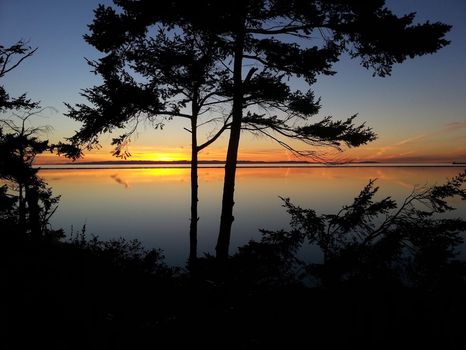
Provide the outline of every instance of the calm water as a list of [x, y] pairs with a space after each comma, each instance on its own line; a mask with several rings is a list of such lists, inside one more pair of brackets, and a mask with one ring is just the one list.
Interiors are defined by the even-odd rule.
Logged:
[[[129, 239], [138, 238], [149, 248], [160, 248], [164, 250], [168, 263], [182, 265], [186, 259], [188, 247], [190, 188], [188, 168], [151, 168], [127, 169], [121, 168], [85, 169], [41, 169], [40, 174], [61, 198], [59, 209], [52, 218], [52, 225], [56, 228], [63, 227], [68, 235], [72, 227], [78, 232], [85, 223], [88, 234], [94, 234], [103, 239], [123, 236]], [[414, 185], [441, 183], [460, 172], [464, 168], [458, 167], [348, 167], [240, 168], [237, 172], [235, 216], [232, 237], [232, 250], [252, 239], [260, 236], [258, 228], [272, 229], [287, 228], [289, 218], [282, 206], [279, 196], [291, 198], [292, 202], [303, 207], [312, 208], [321, 213], [334, 213], [343, 205], [349, 203], [369, 180], [378, 178], [379, 198], [389, 195], [396, 199], [404, 198], [412, 189]], [[213, 252], [218, 228], [223, 180], [223, 168], [204, 168], [199, 170], [199, 252]], [[458, 208], [455, 215], [466, 217], [466, 203], [458, 201], [454, 203]]]

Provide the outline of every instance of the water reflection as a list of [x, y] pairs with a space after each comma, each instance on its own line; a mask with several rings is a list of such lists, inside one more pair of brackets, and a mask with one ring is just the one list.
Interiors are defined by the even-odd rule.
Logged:
[[[189, 200], [189, 168], [146, 168], [142, 169], [59, 169], [41, 170], [40, 174], [52, 187], [55, 194], [62, 196], [58, 210], [52, 219], [54, 227], [62, 227], [69, 233], [72, 227], [78, 231], [85, 223], [89, 232], [103, 238], [123, 236], [142, 240], [149, 247], [159, 247], [165, 250], [168, 263], [184, 264], [188, 250]], [[377, 184], [380, 188], [379, 197], [390, 196], [397, 200], [405, 197], [415, 185], [442, 183], [448, 178], [456, 175], [462, 168], [420, 167], [385, 167], [333, 168], [240, 168], [237, 172], [235, 218], [233, 227], [232, 248], [259, 236], [258, 228], [277, 229], [287, 227], [289, 218], [282, 207], [279, 196], [290, 197], [295, 204], [308, 208], [314, 208], [320, 213], [334, 212], [353, 198], [370, 179], [378, 179]], [[213, 252], [218, 227], [223, 179], [223, 168], [204, 168], [199, 170], [200, 181], [199, 186], [199, 252]], [[466, 215], [466, 204], [458, 202], [459, 209], [456, 214]]]
[[129, 186], [128, 182], [122, 179], [119, 175], [115, 174], [109, 176], [114, 179], [118, 184], [122, 185], [126, 188], [130, 187]]

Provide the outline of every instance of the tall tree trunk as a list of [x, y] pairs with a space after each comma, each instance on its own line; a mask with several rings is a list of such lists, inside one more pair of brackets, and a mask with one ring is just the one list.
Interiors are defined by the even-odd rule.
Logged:
[[190, 239], [189, 262], [190, 263], [194, 262], [197, 257], [197, 245], [198, 223], [199, 218], [198, 217], [198, 155], [199, 151], [197, 143], [197, 122], [199, 110], [198, 101], [199, 95], [199, 91], [196, 85], [193, 90], [192, 110], [191, 121], [191, 197], [191, 208], [190, 231]]
[[193, 262], [197, 257], [197, 247], [198, 217], [198, 158], [197, 135], [197, 115], [193, 114], [191, 120], [192, 143], [191, 162], [191, 208], [190, 231], [190, 239], [189, 262]]
[[216, 248], [216, 257], [222, 261], [228, 258], [232, 224], [234, 220], [233, 211], [235, 182], [238, 152], [240, 138], [243, 109], [242, 67], [244, 43], [244, 31], [240, 29], [235, 41], [235, 46], [234, 69], [233, 74], [234, 86], [231, 129], [227, 153], [225, 168], [224, 184], [222, 202], [222, 208], [219, 233]]

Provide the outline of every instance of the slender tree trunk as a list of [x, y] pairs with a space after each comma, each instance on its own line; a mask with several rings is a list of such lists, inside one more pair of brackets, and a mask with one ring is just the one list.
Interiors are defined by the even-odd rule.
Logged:
[[236, 170], [241, 129], [243, 106], [242, 71], [242, 67], [244, 43], [244, 31], [239, 31], [235, 41], [235, 50], [233, 78], [234, 82], [233, 104], [232, 111], [232, 121], [229, 141], [226, 160], [221, 216], [219, 233], [216, 248], [216, 257], [222, 261], [228, 258], [231, 230], [234, 219], [233, 213]]
[[[26, 224], [26, 211], [25, 194], [26, 196], [24, 176], [20, 175], [17, 179], [18, 180], [19, 190], [19, 219], [18, 217], [19, 222], [19, 226], [22, 233], [25, 234], [27, 229]], [[19, 148], [19, 153], [21, 161], [24, 161], [24, 147], [21, 145]], [[22, 130], [20, 134], [22, 138], [24, 134], [24, 121], [23, 123]]]
[[42, 227], [40, 218], [39, 195], [37, 189], [32, 185], [26, 187], [26, 200], [28, 205], [29, 219], [29, 225], [31, 237], [35, 239], [39, 239], [42, 234]]
[[19, 189], [18, 202], [19, 200], [18, 207], [18, 221], [21, 232], [21, 233], [25, 233], [26, 231], [26, 222], [25, 209], [24, 188], [22, 183], [19, 183]]
[[198, 217], [198, 157], [197, 134], [197, 120], [199, 109], [197, 101], [199, 96], [197, 88], [194, 89], [192, 105], [191, 128], [191, 178], [191, 208], [190, 231], [190, 239], [189, 262], [191, 263], [195, 261], [197, 257], [197, 245], [198, 223], [199, 218]]

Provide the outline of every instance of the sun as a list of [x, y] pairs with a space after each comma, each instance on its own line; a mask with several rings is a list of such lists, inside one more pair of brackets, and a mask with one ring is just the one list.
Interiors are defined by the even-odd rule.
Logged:
[[173, 161], [175, 160], [173, 156], [168, 154], [156, 154], [154, 158], [154, 160], [159, 161]]
[[132, 160], [148, 161], [167, 162], [179, 161], [186, 160], [190, 160], [190, 154], [185, 152], [184, 148], [164, 147], [159, 147], [162, 148], [155, 151], [144, 149], [149, 147], [145, 147], [142, 149], [138, 149], [135, 147], [132, 158]]
[[183, 160], [187, 158], [184, 155], [175, 153], [153, 153], [145, 159], [149, 159], [154, 161], [169, 162]]

